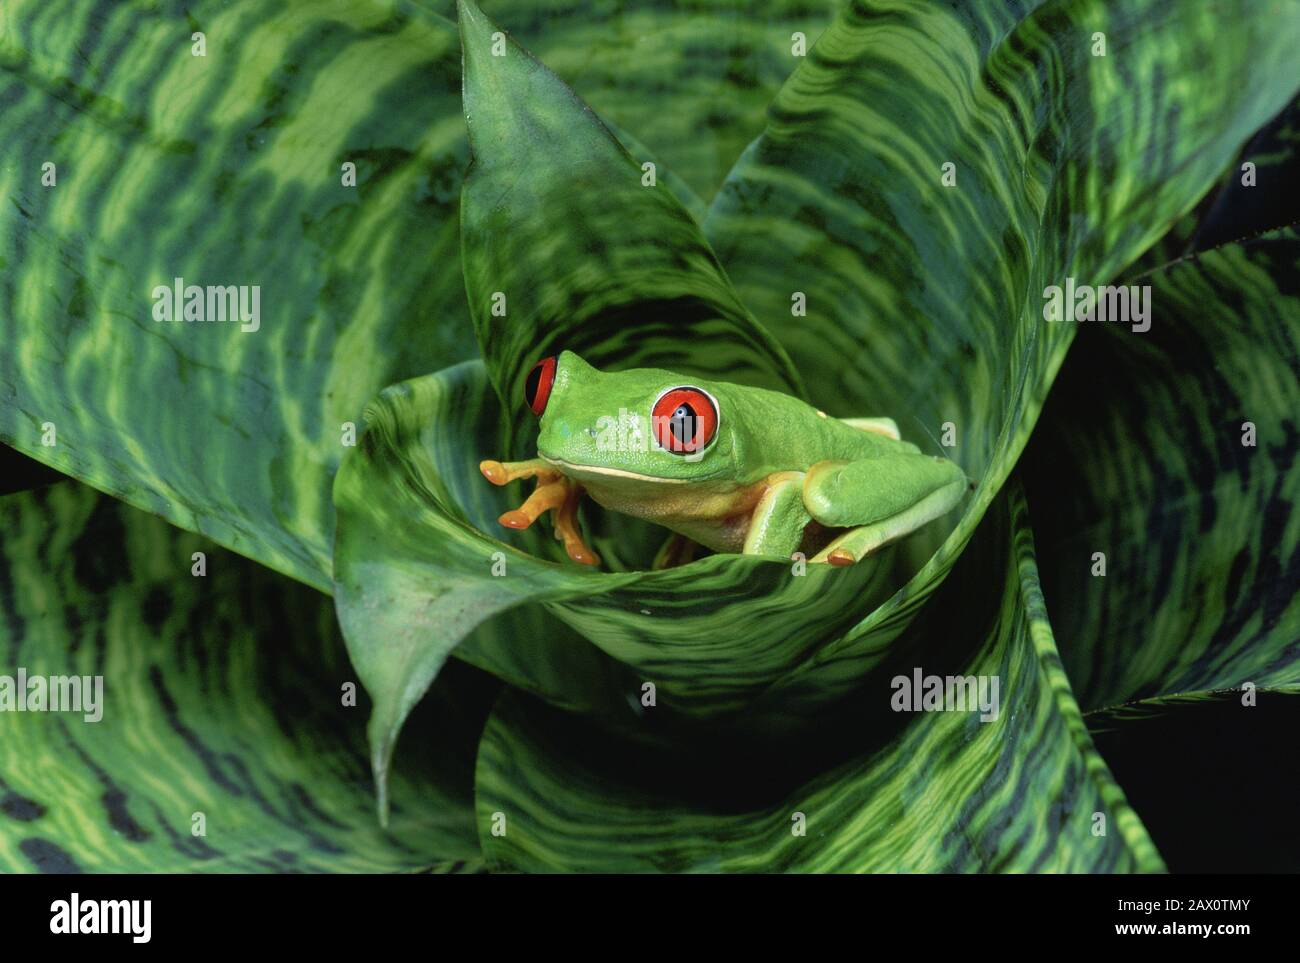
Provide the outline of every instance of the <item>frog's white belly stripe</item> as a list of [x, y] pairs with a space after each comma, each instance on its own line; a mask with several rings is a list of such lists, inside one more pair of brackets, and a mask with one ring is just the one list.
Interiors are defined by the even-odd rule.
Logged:
[[568, 469], [581, 473], [588, 473], [632, 479], [640, 481], [668, 484], [686, 484], [691, 479], [671, 479], [641, 474], [629, 471], [605, 467], [578, 464], [559, 459], [540, 456], [547, 462], [563, 469]]

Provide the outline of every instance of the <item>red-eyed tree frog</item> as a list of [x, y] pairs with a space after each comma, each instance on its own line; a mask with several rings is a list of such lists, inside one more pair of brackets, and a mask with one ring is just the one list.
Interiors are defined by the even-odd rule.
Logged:
[[538, 361], [525, 382], [525, 402], [541, 420], [536, 459], [514, 463], [483, 460], [479, 470], [494, 485], [535, 477], [537, 487], [519, 508], [503, 513], [498, 521], [509, 528], [524, 529], [547, 511], [554, 511], [555, 532], [573, 561], [598, 566], [598, 555], [584, 543], [576, 515], [583, 492], [604, 508], [649, 520], [674, 532], [654, 562], [657, 568], [688, 562], [699, 544], [719, 552], [789, 557], [801, 550], [809, 561], [849, 566], [953, 509], [969, 487], [968, 478], [952, 460], [922, 454], [916, 446], [901, 440], [895, 423], [887, 418], [836, 419], [793, 397], [761, 388], [687, 378], [657, 368], [601, 372], [570, 351]]

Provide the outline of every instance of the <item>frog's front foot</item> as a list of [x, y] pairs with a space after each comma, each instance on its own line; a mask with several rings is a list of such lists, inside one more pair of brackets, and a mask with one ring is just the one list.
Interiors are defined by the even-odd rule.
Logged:
[[480, 471], [488, 481], [495, 485], [502, 486], [517, 479], [536, 477], [536, 487], [522, 505], [501, 515], [498, 520], [500, 524], [513, 529], [526, 529], [545, 512], [554, 511], [553, 519], [556, 537], [563, 542], [568, 556], [577, 563], [596, 566], [600, 564], [599, 556], [584, 542], [577, 519], [577, 511], [582, 493], [581, 486], [559, 472], [541, 458], [517, 463], [504, 463], [493, 460], [485, 460], [480, 463]]

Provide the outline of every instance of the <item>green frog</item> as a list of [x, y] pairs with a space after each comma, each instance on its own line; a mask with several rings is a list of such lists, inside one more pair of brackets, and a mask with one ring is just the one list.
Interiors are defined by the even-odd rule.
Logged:
[[789, 557], [802, 550], [809, 562], [850, 566], [952, 510], [972, 485], [951, 459], [926, 455], [901, 438], [895, 422], [887, 418], [834, 418], [796, 398], [770, 390], [685, 377], [657, 368], [602, 373], [570, 350], [538, 361], [525, 382], [525, 402], [541, 420], [536, 459], [513, 463], [484, 460], [479, 470], [497, 486], [522, 478], [535, 478], [536, 488], [522, 505], [499, 516], [501, 525], [524, 530], [546, 512], [553, 511], [555, 531], [573, 562], [598, 566], [599, 558], [583, 539], [576, 513], [584, 493], [606, 509], [649, 520], [674, 532], [653, 562], [657, 568], [689, 562], [701, 545], [718, 552]]

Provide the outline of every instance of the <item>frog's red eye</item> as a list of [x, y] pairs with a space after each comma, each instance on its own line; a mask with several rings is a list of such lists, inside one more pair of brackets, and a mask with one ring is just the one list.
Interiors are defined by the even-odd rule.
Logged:
[[664, 392], [655, 403], [652, 410], [652, 428], [654, 436], [661, 448], [675, 454], [687, 454], [701, 452], [716, 436], [718, 424], [718, 411], [712, 397], [702, 390], [692, 387], [680, 387]]
[[556, 357], [545, 357], [533, 367], [527, 378], [524, 390], [526, 402], [536, 416], [540, 417], [544, 412], [554, 383], [556, 370]]

